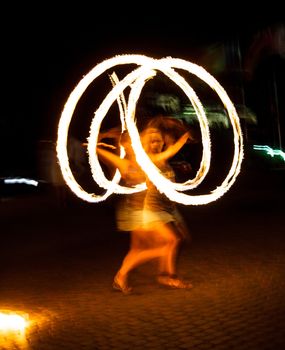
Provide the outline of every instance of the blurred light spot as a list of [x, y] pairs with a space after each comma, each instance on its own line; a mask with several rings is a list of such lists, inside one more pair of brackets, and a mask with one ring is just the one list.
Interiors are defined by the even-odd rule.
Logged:
[[24, 331], [26, 327], [27, 327], [29, 323], [28, 319], [28, 315], [22, 315], [15, 313], [11, 311], [7, 311], [5, 312], [0, 312], [0, 330], [3, 331]]
[[269, 155], [272, 157], [277, 156], [281, 156], [281, 157], [285, 162], [285, 152], [279, 149], [274, 149], [269, 146], [265, 145], [253, 145], [253, 149], [256, 150], [267, 152], [265, 153]]
[[4, 183], [7, 184], [20, 184], [24, 183], [25, 184], [34, 186], [38, 186], [38, 181], [30, 179], [24, 178], [7, 178], [9, 179], [4, 179]]

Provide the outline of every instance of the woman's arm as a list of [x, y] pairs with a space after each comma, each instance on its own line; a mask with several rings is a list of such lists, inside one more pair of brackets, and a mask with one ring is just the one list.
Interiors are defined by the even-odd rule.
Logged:
[[[113, 128], [106, 131], [103, 131], [98, 134], [97, 145], [99, 145], [114, 149], [116, 149], [116, 146], [101, 141], [101, 140], [106, 139], [114, 139], [117, 143], [119, 139], [121, 134], [120, 128], [119, 130], [118, 126]], [[87, 142], [85, 142], [81, 144], [83, 145], [81, 146], [87, 147], [88, 143]]]
[[97, 147], [97, 153], [102, 161], [106, 164], [108, 165], [112, 165], [118, 168], [120, 172], [122, 177], [126, 176], [126, 175], [128, 171], [130, 161], [129, 160], [120, 158], [119, 156], [111, 152], [101, 148], [102, 147]]

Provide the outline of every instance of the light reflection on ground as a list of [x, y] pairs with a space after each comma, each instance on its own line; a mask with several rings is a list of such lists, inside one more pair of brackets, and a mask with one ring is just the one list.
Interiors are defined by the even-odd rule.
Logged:
[[29, 349], [29, 334], [33, 332], [36, 328], [42, 328], [48, 319], [48, 313], [43, 311], [39, 313], [30, 312], [11, 309], [0, 309], [0, 348], [4, 350], [13, 349], [19, 349], [24, 350]]

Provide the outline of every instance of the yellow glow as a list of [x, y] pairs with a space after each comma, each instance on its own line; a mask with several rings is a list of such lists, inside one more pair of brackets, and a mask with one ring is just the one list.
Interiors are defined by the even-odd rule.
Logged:
[[[58, 128], [57, 153], [63, 177], [70, 188], [78, 197], [90, 202], [98, 202], [103, 200], [113, 193], [133, 193], [145, 189], [145, 184], [139, 184], [134, 189], [118, 185], [120, 177], [117, 171], [111, 182], [105, 177], [96, 153], [96, 149], [101, 123], [116, 99], [119, 105], [120, 117], [123, 131], [125, 124], [131, 137], [133, 147], [139, 164], [158, 189], [172, 200], [183, 204], [194, 205], [206, 204], [219, 198], [231, 187], [240, 171], [241, 164], [243, 157], [243, 140], [238, 116], [234, 106], [222, 86], [204, 69], [197, 65], [181, 59], [168, 57], [160, 59], [155, 59], [141, 55], [120, 55], [106, 60], [95, 66], [79, 83], [72, 92], [67, 101], [61, 116]], [[146, 80], [153, 78], [158, 70], [162, 72], [182, 89], [191, 102], [199, 120], [201, 130], [203, 149], [201, 162], [195, 178], [189, 180], [182, 184], [172, 182], [164, 177], [158, 170], [144, 151], [135, 122], [136, 106], [139, 97]], [[87, 88], [96, 78], [107, 70], [116, 66], [126, 64], [135, 64], [139, 66], [119, 81], [115, 75], [111, 76], [113, 87], [104, 99], [94, 114], [90, 129], [90, 135], [88, 139], [88, 147], [89, 161], [93, 178], [102, 188], [106, 189], [105, 194], [101, 196], [84, 191], [76, 181], [69, 166], [67, 151], [67, 139], [69, 126], [77, 103]], [[202, 105], [195, 92], [182, 76], [177, 73], [174, 68], [188, 71], [195, 75], [211, 87], [218, 95], [227, 110], [233, 129], [234, 154], [232, 164], [228, 174], [220, 186], [208, 194], [195, 196], [187, 195], [181, 192], [197, 187], [202, 182], [209, 170], [211, 158], [211, 150], [210, 133], [207, 118]], [[127, 105], [125, 101], [123, 92], [127, 87], [131, 88]]]
[[7, 349], [13, 348], [17, 348], [26, 349], [28, 345], [26, 337], [26, 331], [29, 325], [30, 325], [29, 316], [25, 314], [13, 311], [3, 310], [0, 313], [0, 348]]
[[0, 330], [3, 331], [24, 331], [26, 327], [27, 327], [29, 323], [27, 315], [24, 316], [10, 312], [0, 312]]
[[23, 311], [16, 310], [10, 309], [0, 309], [0, 349], [17, 349], [26, 350], [30, 349], [30, 344], [29, 340], [34, 331], [36, 326], [37, 331], [40, 329], [45, 329], [48, 325], [51, 319], [55, 317], [55, 314], [51, 311], [42, 309], [38, 312], [34, 312], [32, 311], [28, 313]]

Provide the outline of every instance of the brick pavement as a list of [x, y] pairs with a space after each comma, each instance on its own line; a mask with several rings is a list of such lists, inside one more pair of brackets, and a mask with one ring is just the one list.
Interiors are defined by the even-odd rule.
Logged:
[[233, 192], [233, 196], [227, 195], [218, 202], [207, 206], [180, 208], [187, 218], [192, 235], [192, 243], [184, 247], [179, 263], [180, 274], [192, 280], [194, 286], [193, 290], [170, 290], [157, 285], [155, 280], [154, 263], [141, 266], [130, 276], [135, 293], [127, 297], [111, 289], [112, 279], [126, 251], [129, 236], [115, 232], [112, 203], [91, 205], [76, 205], [63, 209], [54, 208], [49, 202], [40, 198], [30, 201], [26, 198], [18, 202], [18, 215], [12, 214], [11, 210], [15, 205], [7, 202], [2, 204], [3, 219], [1, 236], [2, 246], [1, 262], [0, 309], [15, 309], [29, 313], [31, 323], [22, 340], [3, 334], [0, 349], [62, 350], [67, 349], [196, 349], [280, 350], [285, 348], [285, 245], [282, 195], [278, 192], [263, 194], [249, 191], [241, 194]]

